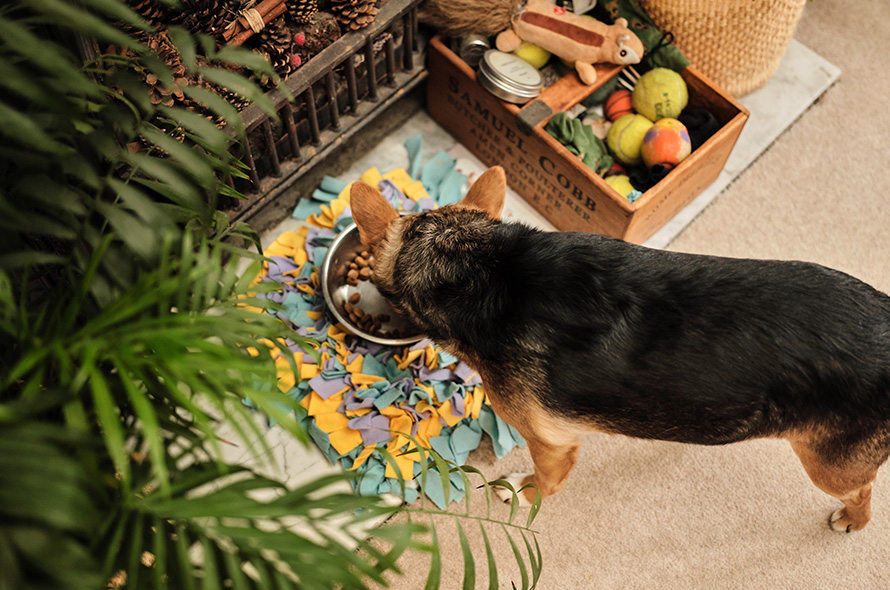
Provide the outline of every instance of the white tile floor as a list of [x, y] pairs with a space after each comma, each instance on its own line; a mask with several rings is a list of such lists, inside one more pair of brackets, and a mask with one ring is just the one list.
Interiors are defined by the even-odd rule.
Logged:
[[[763, 88], [742, 98], [741, 102], [750, 110], [751, 115], [722, 173], [715, 182], [645, 244], [652, 247], [663, 248], [735, 178], [775, 141], [781, 133], [796, 121], [824, 91], [838, 79], [840, 70], [798, 42], [793, 41], [776, 73]], [[337, 178], [347, 182], [355, 180], [368, 168], [377, 167], [382, 173], [409, 165], [403, 142], [418, 133], [423, 135], [423, 163], [442, 150], [457, 160], [459, 169], [466, 173], [481, 173], [485, 166], [421, 111], [409, 119], [399, 128]], [[268, 440], [274, 454], [272, 458], [278, 466], [277, 473], [284, 474], [293, 486], [310, 477], [320, 476], [334, 469], [313, 445], [307, 448], [294, 441], [279, 428], [268, 429]], [[504, 218], [517, 219], [544, 229], [554, 228], [513, 191], [509, 189]], [[263, 236], [263, 244], [268, 246], [279, 234], [297, 228], [302, 223], [294, 219], [287, 219]], [[231, 459], [243, 460], [248, 456], [244, 450], [231, 448]]]

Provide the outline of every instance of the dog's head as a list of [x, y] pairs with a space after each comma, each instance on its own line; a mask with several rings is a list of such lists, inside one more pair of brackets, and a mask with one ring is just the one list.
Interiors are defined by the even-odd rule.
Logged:
[[360, 182], [353, 183], [350, 190], [350, 204], [363, 246], [374, 255], [374, 282], [380, 292], [401, 312], [406, 315], [429, 336], [442, 340], [449, 340], [448, 322], [445, 316], [449, 301], [458, 292], [465, 292], [473, 282], [484, 281], [481, 266], [491, 228], [497, 224], [504, 204], [506, 181], [503, 167], [492, 167], [482, 174], [471, 186], [463, 200], [456, 204], [414, 215], [401, 216], [375, 188]]
[[[350, 204], [355, 222], [358, 227], [363, 246], [370, 251], [374, 252], [385, 239], [389, 225], [400, 217], [398, 213], [386, 200], [378, 190], [363, 182], [352, 183], [350, 191]], [[483, 211], [492, 219], [499, 219], [503, 208], [506, 188], [505, 172], [499, 165], [488, 169], [473, 183], [462, 201], [432, 213], [452, 211], [457, 208], [471, 208]]]

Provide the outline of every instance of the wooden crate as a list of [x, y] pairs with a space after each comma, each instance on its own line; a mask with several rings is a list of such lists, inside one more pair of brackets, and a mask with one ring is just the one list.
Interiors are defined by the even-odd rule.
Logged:
[[644, 242], [718, 177], [748, 117], [748, 111], [733, 98], [718, 88], [692, 66], [681, 72], [689, 90], [689, 107], [706, 108], [715, 115], [722, 128], [662, 180], [633, 203], [629, 202], [543, 129], [552, 114], [572, 107], [620, 71], [619, 67], [608, 64], [597, 66], [598, 80], [594, 86], [583, 85], [575, 72], [566, 75], [531, 102], [521, 106], [501, 101], [477, 83], [475, 72], [453, 52], [440, 37], [432, 39], [429, 47], [427, 108], [431, 117], [487, 165], [501, 165], [505, 169], [509, 185], [557, 228], [566, 231], [582, 231], [607, 235], [638, 243]]
[[265, 94], [277, 111], [277, 119], [272, 118], [258, 105], [250, 105], [241, 112], [247, 136], [232, 148], [247, 166], [247, 179], [229, 179], [232, 186], [247, 196], [246, 200], [229, 199], [223, 206], [231, 219], [254, 220], [265, 207], [275, 209], [270, 218], [280, 222], [280, 212], [292, 211], [298, 199], [308, 192], [289, 190], [327, 156], [339, 148], [371, 121], [427, 76], [422, 61], [422, 44], [418, 38], [417, 10], [421, 0], [380, 0], [378, 14], [369, 26], [346, 33], [312, 58], [284, 82], [287, 93], [276, 89]]

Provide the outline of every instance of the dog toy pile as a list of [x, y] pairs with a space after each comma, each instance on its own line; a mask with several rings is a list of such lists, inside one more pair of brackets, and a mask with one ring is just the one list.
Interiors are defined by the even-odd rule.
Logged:
[[[406, 434], [457, 464], [464, 464], [469, 453], [480, 445], [483, 433], [488, 434], [498, 458], [525, 442], [518, 433], [495, 415], [487, 401], [483, 385], [475, 371], [426, 339], [407, 347], [387, 347], [360, 339], [330, 322], [318, 278], [318, 270], [335, 235], [351, 223], [348, 184], [326, 177], [311, 199], [302, 200], [293, 215], [307, 223], [297, 231], [283, 233], [263, 252], [270, 260], [260, 278], [280, 282], [282, 289], [266, 295], [284, 307], [277, 314], [301, 335], [317, 339], [320, 364], [291, 342], [279, 343], [265, 342], [278, 365], [280, 391], [300, 402], [304, 426], [329, 461], [360, 474], [355, 487], [363, 495], [402, 494], [395, 467], [374, 450], [384, 448], [393, 456], [404, 479], [409, 481], [420, 472], [417, 453], [400, 455], [413, 446]], [[459, 201], [468, 179], [455, 168], [455, 161], [442, 152], [421, 168], [420, 159], [421, 138], [417, 135], [406, 143], [411, 163], [408, 171], [400, 168], [384, 175], [372, 167], [359, 179], [379, 188], [397, 210], [420, 211]], [[424, 492], [439, 508], [444, 508], [444, 493], [440, 477], [428, 477]], [[465, 492], [462, 477], [452, 474], [450, 498], [459, 502]], [[408, 487], [404, 500], [413, 502], [418, 490]], [[295, 374], [285, 355], [293, 355], [297, 369]]]
[[653, 186], [683, 161], [709, 136], [718, 129], [719, 125], [711, 114], [700, 109], [687, 109], [689, 94], [685, 81], [679, 73], [667, 68], [652, 68], [633, 81], [632, 89], [618, 88], [607, 97], [603, 106], [604, 121], [607, 129], [605, 139], [610, 151], [617, 161], [617, 167], [606, 176], [616, 175], [624, 177], [612, 183], [632, 187], [634, 191], [644, 192]]
[[[567, 68], [574, 68], [584, 85], [597, 83], [596, 63], [611, 63], [625, 66], [625, 71], [634, 72], [623, 82], [628, 88], [616, 89], [616, 77], [591, 94], [596, 97], [552, 117], [544, 129], [630, 202], [634, 202], [689, 156], [697, 146], [698, 135], [709, 136], [720, 128], [715, 118], [705, 111], [685, 112], [689, 97], [684, 78], [678, 73], [691, 64], [673, 44], [670, 32], [661, 33], [646, 13], [631, 0], [611, 0], [601, 3], [568, 4], [568, 8], [549, 0], [530, 0], [521, 4], [500, 0], [483, 6], [478, 0], [431, 0], [425, 3], [419, 18], [451, 39], [452, 48], [473, 67], [479, 62], [480, 50], [494, 45], [540, 71], [539, 81], [533, 85], [547, 87], [553, 84]], [[499, 76], [490, 75], [489, 68], [480, 66], [478, 80], [489, 80], [482, 85], [502, 99], [523, 104], [530, 96], [498, 84]], [[631, 66], [636, 64], [646, 73], [639, 77]], [[500, 76], [512, 81], [505, 70]], [[484, 11], [488, 18], [477, 18]]]
[[653, 68], [638, 77], [634, 74], [622, 75], [583, 101], [573, 112], [565, 111], [554, 114], [544, 129], [576, 155], [589, 167], [605, 178], [606, 182], [632, 203], [662, 179], [719, 129], [720, 125], [711, 113], [703, 109], [688, 108], [689, 95], [685, 81], [679, 73], [667, 68]]

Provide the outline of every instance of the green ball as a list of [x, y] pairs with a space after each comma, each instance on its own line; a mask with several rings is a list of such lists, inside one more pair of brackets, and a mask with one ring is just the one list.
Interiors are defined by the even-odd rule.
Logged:
[[634, 87], [632, 98], [632, 103], [636, 112], [645, 116], [653, 122], [663, 118], [677, 118], [688, 103], [688, 90], [685, 82], [680, 74], [668, 68], [655, 68], [642, 75]]
[[615, 175], [605, 178], [605, 182], [620, 194], [625, 197], [635, 190], [630, 181], [629, 177], [626, 175]]
[[637, 165], [642, 162], [640, 151], [645, 135], [653, 125], [652, 121], [639, 114], [627, 114], [617, 119], [610, 128], [606, 139], [606, 143], [616, 159], [625, 164], [632, 165]]

